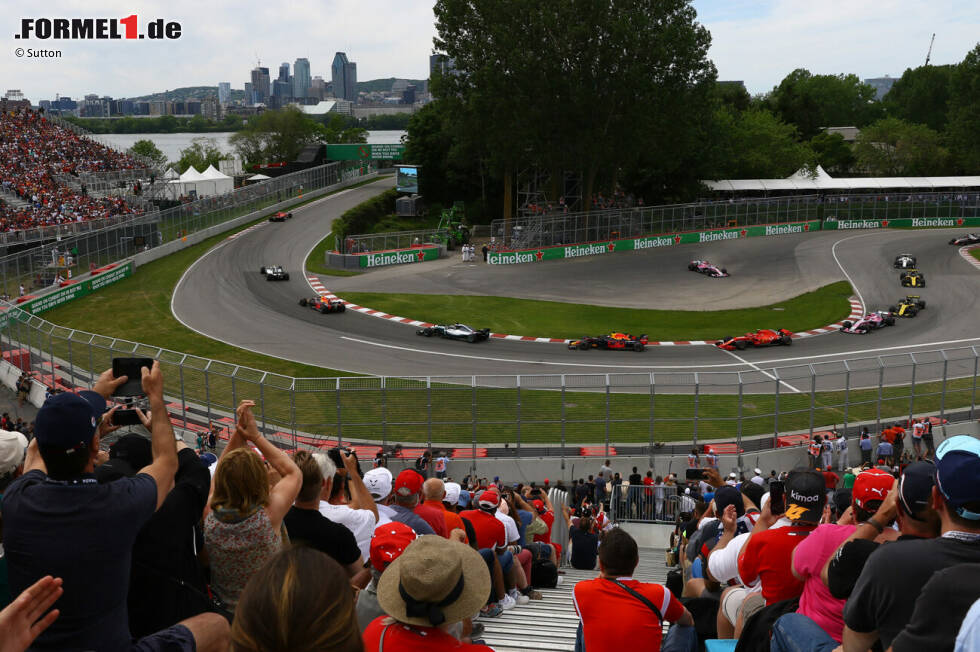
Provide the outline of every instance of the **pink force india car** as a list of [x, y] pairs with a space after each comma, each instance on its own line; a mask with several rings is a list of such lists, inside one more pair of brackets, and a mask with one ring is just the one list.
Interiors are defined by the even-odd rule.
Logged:
[[888, 326], [893, 326], [895, 323], [895, 317], [888, 311], [880, 310], [870, 313], [855, 321], [844, 321], [839, 332], [851, 334], [866, 334], [872, 331]]
[[701, 273], [713, 278], [728, 277], [729, 275], [727, 269], [718, 267], [705, 260], [694, 260], [689, 263], [688, 266], [689, 271], [693, 271]]

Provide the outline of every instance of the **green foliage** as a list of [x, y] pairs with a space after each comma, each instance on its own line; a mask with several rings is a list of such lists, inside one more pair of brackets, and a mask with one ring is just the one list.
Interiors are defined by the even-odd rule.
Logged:
[[128, 151], [136, 155], [145, 157], [153, 161], [157, 166], [162, 167], [167, 164], [166, 156], [155, 144], [152, 140], [146, 139], [142, 139], [135, 142]]
[[941, 145], [941, 135], [924, 125], [913, 124], [894, 118], [885, 118], [863, 129], [858, 137], [854, 150], [858, 165], [870, 174], [877, 176], [941, 176], [946, 173], [949, 163], [949, 151]]
[[203, 137], [193, 138], [191, 145], [181, 150], [179, 159], [173, 165], [178, 173], [183, 174], [191, 166], [202, 172], [212, 165], [217, 169], [219, 162], [226, 157], [218, 147], [215, 140]]
[[262, 163], [285, 162], [294, 160], [303, 147], [318, 140], [321, 133], [320, 125], [292, 105], [282, 109], [265, 111], [250, 118], [245, 128], [232, 136], [229, 141], [247, 165]]
[[714, 138], [716, 144], [717, 168], [712, 178], [781, 178], [796, 172], [801, 166], [814, 164], [815, 156], [809, 146], [798, 142], [798, 134], [795, 127], [782, 121], [772, 113], [764, 109], [752, 108], [737, 114], [725, 106], [716, 110], [713, 120]]
[[810, 139], [809, 145], [814, 154], [814, 162], [822, 166], [825, 170], [839, 175], [847, 173], [856, 161], [850, 145], [846, 142], [841, 134], [822, 132]]
[[200, 116], [194, 116], [190, 118], [178, 118], [174, 116], [144, 117], [96, 118], [79, 118], [72, 116], [63, 116], [65, 120], [78, 125], [94, 133], [200, 133], [236, 131], [242, 128], [241, 117], [230, 115], [219, 121], [213, 121]]
[[334, 221], [331, 228], [337, 240], [341, 240], [349, 235], [354, 235], [370, 233], [377, 222], [395, 211], [395, 200], [398, 196], [396, 189], [389, 189], [383, 193], [348, 210], [339, 218]]
[[788, 75], [773, 91], [768, 99], [769, 108], [784, 121], [796, 125], [803, 138], [809, 139], [819, 133], [821, 128], [839, 126], [864, 126], [880, 116], [882, 112], [880, 103], [876, 102], [874, 88], [865, 84], [855, 75], [813, 75], [805, 69], [797, 69]]
[[357, 126], [361, 127], [368, 130], [405, 130], [414, 114], [406, 112], [396, 114], [374, 115], [368, 116], [357, 120]]
[[716, 82], [714, 92], [718, 100], [724, 105], [732, 109], [739, 111], [744, 111], [750, 107], [752, 99], [743, 84], [732, 82]]
[[334, 113], [329, 113], [314, 119], [318, 124], [318, 136], [320, 141], [332, 144], [347, 144], [367, 142], [367, 130], [360, 127], [354, 119]]
[[980, 43], [955, 68], [952, 74], [951, 91], [949, 103], [949, 123], [947, 133], [948, 141], [958, 173], [971, 175], [980, 174], [980, 100]]
[[947, 106], [950, 96], [952, 75], [955, 67], [951, 65], [944, 66], [923, 66], [913, 69], [907, 69], [895, 83], [882, 100], [889, 116], [899, 118], [907, 122], [923, 124], [940, 133], [946, 128], [948, 120]]

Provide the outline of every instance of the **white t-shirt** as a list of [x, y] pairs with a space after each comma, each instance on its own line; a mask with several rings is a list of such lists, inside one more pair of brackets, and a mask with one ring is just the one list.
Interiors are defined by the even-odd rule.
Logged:
[[495, 514], [496, 517], [500, 522], [504, 524], [507, 544], [508, 543], [519, 540], [519, 531], [513, 518], [502, 513], [498, 510]]
[[765, 480], [762, 476], [757, 475], [753, 477], [752, 477], [750, 481], [760, 486], [764, 486]]
[[[722, 549], [711, 552], [708, 558], [708, 569], [712, 576], [721, 582], [727, 582], [733, 578], [744, 585], [738, 574], [738, 557], [741, 550], [749, 538], [750, 533], [744, 533], [736, 536]], [[792, 523], [786, 518], [780, 518], [770, 529], [784, 527]], [[757, 580], [754, 584], [745, 586], [754, 591], [761, 591], [761, 583]]]
[[373, 513], [369, 510], [361, 509], [356, 510], [346, 505], [334, 505], [321, 500], [319, 504], [319, 512], [329, 520], [347, 527], [353, 534], [364, 559], [370, 559], [370, 542], [377, 523]]

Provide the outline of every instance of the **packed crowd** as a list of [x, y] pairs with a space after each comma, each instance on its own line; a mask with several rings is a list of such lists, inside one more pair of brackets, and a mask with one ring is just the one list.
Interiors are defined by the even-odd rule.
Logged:
[[0, 184], [6, 193], [12, 193], [30, 205], [17, 209], [0, 202], [0, 230], [9, 231], [102, 218], [138, 212], [118, 197], [92, 198], [83, 190], [79, 193], [58, 181], [56, 175], [76, 175], [83, 172], [93, 172], [137, 169], [145, 167], [133, 158], [78, 135], [45, 119], [38, 113], [30, 111], [7, 112], [0, 117]]

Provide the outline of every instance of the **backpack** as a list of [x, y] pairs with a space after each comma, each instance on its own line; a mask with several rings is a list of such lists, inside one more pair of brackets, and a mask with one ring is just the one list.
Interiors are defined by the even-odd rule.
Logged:
[[536, 559], [532, 562], [531, 579], [531, 583], [534, 587], [545, 588], [556, 588], [558, 581], [558, 569], [549, 559], [545, 558], [543, 559]]

